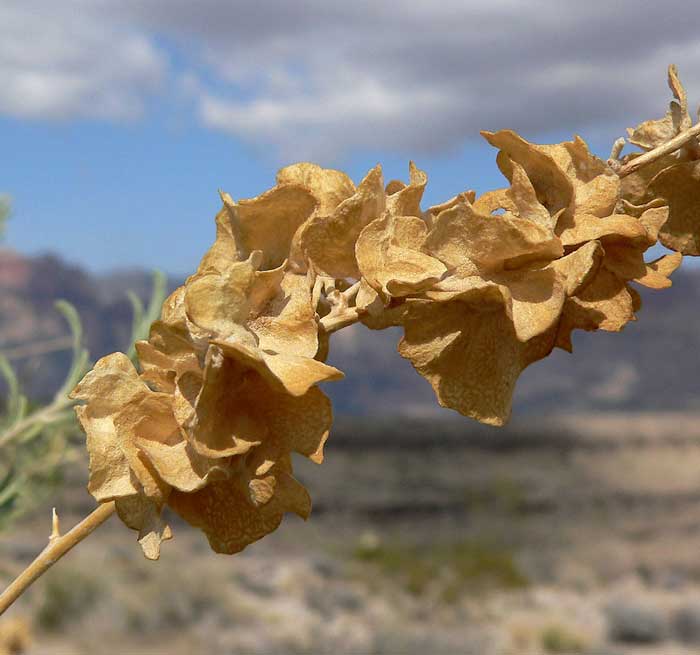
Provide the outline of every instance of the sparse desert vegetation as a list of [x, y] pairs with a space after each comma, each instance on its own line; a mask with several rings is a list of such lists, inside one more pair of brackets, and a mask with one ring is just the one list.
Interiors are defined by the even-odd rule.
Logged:
[[[299, 476], [322, 499], [310, 523], [294, 520], [241, 555], [231, 558], [213, 555], [199, 535], [175, 520], [175, 537], [157, 564], [133, 557], [133, 538], [116, 523], [101, 528], [101, 539], [89, 540], [27, 593], [5, 620], [21, 622], [31, 655], [91, 653], [108, 639], [114, 652], [181, 654], [206, 650], [221, 653], [452, 653], [483, 655], [566, 653], [630, 655], [655, 653], [691, 655], [700, 647], [700, 566], [696, 554], [700, 545], [700, 483], [686, 472], [700, 465], [700, 423], [695, 415], [616, 415], [582, 416], [541, 425], [522, 423], [484, 440], [467, 426], [403, 420], [358, 468], [354, 466], [363, 439], [372, 439], [372, 424], [343, 419], [329, 446], [330, 475], [319, 475], [318, 466], [301, 466]], [[7, 580], [45, 541], [46, 516], [37, 514], [27, 518], [8, 540], [0, 562], [0, 574]], [[60, 502], [79, 517], [89, 505], [83, 467], [74, 466]], [[649, 476], [650, 464], [672, 448], [678, 465]], [[439, 489], [429, 485], [435, 465], [443, 472]], [[387, 470], [401, 471], [400, 475], [380, 475]], [[633, 451], [637, 465], [626, 463]]]

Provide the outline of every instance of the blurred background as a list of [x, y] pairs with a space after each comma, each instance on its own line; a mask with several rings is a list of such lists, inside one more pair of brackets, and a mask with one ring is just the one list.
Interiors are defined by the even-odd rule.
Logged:
[[[219, 188], [238, 199], [252, 197], [273, 185], [276, 168], [303, 159], [346, 171], [357, 181], [379, 161], [387, 179], [406, 178], [409, 157], [430, 175], [425, 207], [471, 187], [479, 192], [503, 186], [492, 149], [479, 138], [479, 129], [514, 128], [533, 141], [554, 143], [580, 133], [603, 159], [626, 127], [663, 115], [667, 108], [666, 66], [676, 62], [693, 105], [700, 99], [700, 7], [684, 1], [554, 2], [539, 1], [339, 2], [332, 0], [237, 2], [162, 0], [1, 0], [0, 10], [0, 218], [0, 345], [4, 426], [0, 443], [0, 586], [15, 576], [45, 544], [53, 504], [68, 526], [95, 506], [85, 489], [87, 469], [83, 443], [61, 391], [89, 362], [116, 349], [126, 351], [148, 323], [164, 292], [180, 284], [213, 240]], [[278, 531], [234, 558], [213, 555], [201, 534], [177, 521], [159, 563], [145, 562], [133, 534], [114, 520], [74, 551], [0, 620], [0, 653], [244, 653], [687, 654], [700, 652], [700, 270], [687, 260], [667, 291], [642, 290], [643, 310], [623, 334], [575, 333], [573, 355], [561, 351], [527, 369], [518, 385], [513, 423], [501, 430], [486, 428], [438, 407], [430, 388], [395, 351], [398, 331], [371, 332], [357, 326], [334, 335], [329, 362], [346, 371], [347, 379], [324, 388], [334, 401], [336, 420], [322, 468], [299, 460], [297, 470], [314, 498], [314, 512], [307, 524], [290, 515]]]

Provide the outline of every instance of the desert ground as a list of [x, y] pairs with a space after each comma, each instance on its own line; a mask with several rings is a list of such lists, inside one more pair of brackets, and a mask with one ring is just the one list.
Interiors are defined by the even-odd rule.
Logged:
[[[700, 652], [700, 414], [611, 414], [607, 413], [521, 420], [504, 430], [483, 428], [466, 421], [340, 419], [329, 441], [322, 467], [299, 460], [296, 470], [315, 498], [314, 512], [307, 523], [290, 514], [277, 532], [232, 558], [213, 554], [201, 533], [173, 518], [174, 539], [165, 543], [159, 562], [145, 561], [132, 533], [114, 518], [45, 575], [0, 621], [0, 651], [34, 655], [116, 653], [185, 655], [190, 653], [253, 654], [341, 653], [512, 655], [582, 652], [591, 655], [680, 655]], [[0, 535], [0, 582], [8, 581], [43, 547], [49, 530], [49, 506]], [[92, 501], [85, 490], [84, 466], [71, 467], [63, 491], [54, 499], [66, 526], [91, 509]]]

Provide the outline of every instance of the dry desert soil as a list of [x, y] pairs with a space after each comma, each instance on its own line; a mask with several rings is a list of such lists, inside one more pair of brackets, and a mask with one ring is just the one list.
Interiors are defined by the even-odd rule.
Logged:
[[[45, 655], [141, 653], [145, 655], [343, 653], [517, 655], [560, 653], [674, 655], [700, 653], [700, 414], [586, 414], [516, 422], [511, 428], [499, 431], [458, 422], [391, 420], [339, 420], [320, 467], [300, 461], [296, 470], [314, 497], [314, 511], [308, 523], [289, 515], [279, 530], [235, 557], [213, 555], [199, 531], [173, 519], [174, 540], [165, 543], [160, 562], [145, 562], [133, 535], [114, 518], [43, 578], [0, 621], [0, 652]], [[43, 547], [49, 525], [47, 508], [0, 535], [0, 584], [7, 581]], [[66, 487], [55, 500], [67, 525], [91, 508], [82, 465], [70, 470]]]

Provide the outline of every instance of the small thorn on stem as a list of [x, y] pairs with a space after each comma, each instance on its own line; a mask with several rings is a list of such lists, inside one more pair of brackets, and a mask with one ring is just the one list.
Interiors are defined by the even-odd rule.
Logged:
[[29, 586], [74, 547], [88, 536], [116, 512], [116, 505], [114, 501], [109, 501], [101, 504], [89, 515], [65, 534], [60, 536], [59, 529], [58, 516], [54, 507], [52, 519], [53, 529], [48, 545], [41, 552], [0, 595], [0, 616], [26, 591]]
[[61, 536], [60, 531], [60, 524], [58, 515], [55, 506], [52, 510], [52, 530], [51, 534], [49, 538], [49, 542], [53, 541]]

